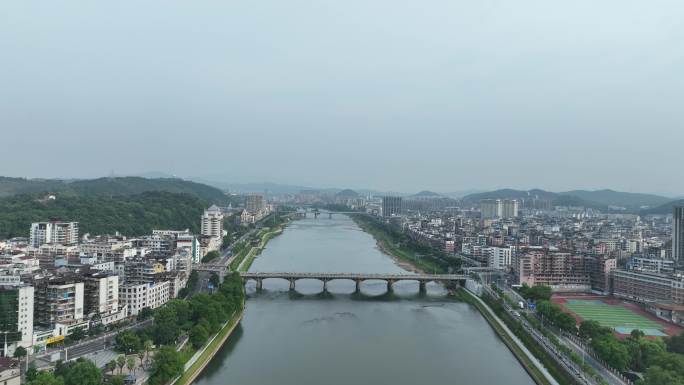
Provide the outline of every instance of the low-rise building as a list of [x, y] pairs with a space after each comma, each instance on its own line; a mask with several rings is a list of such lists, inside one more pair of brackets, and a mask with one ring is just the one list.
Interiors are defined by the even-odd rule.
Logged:
[[127, 306], [129, 316], [135, 316], [144, 308], [156, 309], [170, 300], [170, 284], [167, 280], [153, 283], [127, 284], [120, 286], [119, 293], [119, 299], [122, 304]]

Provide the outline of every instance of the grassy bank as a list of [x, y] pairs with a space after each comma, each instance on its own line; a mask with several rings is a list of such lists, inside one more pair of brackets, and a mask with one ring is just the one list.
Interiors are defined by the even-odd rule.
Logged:
[[[408, 263], [414, 269], [424, 272], [432, 273], [433, 272], [442, 273], [446, 272], [450, 263], [444, 260], [444, 256], [429, 247], [420, 244], [410, 239], [404, 234], [377, 220], [363, 215], [355, 215], [350, 215], [353, 221], [366, 232], [373, 236], [376, 241], [379, 248], [384, 252], [400, 261]], [[455, 261], [451, 261], [454, 267], [460, 267], [460, 264]]]
[[268, 242], [276, 236], [281, 234], [284, 230], [284, 225], [281, 224], [271, 229], [266, 230], [262, 230], [258, 233], [256, 238], [259, 239], [259, 243], [256, 247], [251, 245], [251, 239], [249, 244], [241, 247], [236, 257], [231, 263], [230, 268], [234, 271], [247, 271], [255, 259], [263, 250]]

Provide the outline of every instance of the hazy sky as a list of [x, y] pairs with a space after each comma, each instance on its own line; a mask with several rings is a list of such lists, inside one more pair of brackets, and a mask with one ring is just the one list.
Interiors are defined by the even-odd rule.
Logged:
[[156, 171], [236, 182], [268, 181], [316, 186], [363, 187], [404, 191], [509, 187], [550, 189], [605, 188], [684, 195], [684, 1], [581, 0], [565, 1], [352, 0], [144, 1], [53, 1], [3, 0], [0, 6], [0, 175], [38, 177], [88, 177]]

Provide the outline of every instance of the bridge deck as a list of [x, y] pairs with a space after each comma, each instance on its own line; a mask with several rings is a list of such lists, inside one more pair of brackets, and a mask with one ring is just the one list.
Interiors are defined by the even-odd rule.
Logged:
[[370, 280], [374, 279], [381, 280], [390, 280], [394, 281], [403, 280], [434, 281], [458, 281], [467, 279], [466, 275], [446, 274], [384, 274], [362, 273], [308, 273], [286, 272], [240, 272], [241, 277], [245, 279], [266, 279], [271, 278], [294, 279], [306, 279], [333, 280], [337, 279], [360, 280]]

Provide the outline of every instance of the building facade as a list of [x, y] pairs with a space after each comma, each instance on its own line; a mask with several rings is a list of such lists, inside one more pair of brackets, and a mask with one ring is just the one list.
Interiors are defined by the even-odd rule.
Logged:
[[121, 285], [119, 291], [119, 296], [121, 303], [127, 307], [129, 316], [136, 316], [144, 308], [156, 309], [170, 300], [170, 281], [162, 281], [154, 283], [132, 284]]
[[32, 223], [30, 231], [30, 237], [29, 241], [30, 245], [37, 248], [44, 244], [74, 245], [78, 243], [79, 231], [78, 222], [67, 222], [54, 221], [50, 222], [42, 222]]
[[684, 206], [675, 206], [673, 209], [672, 236], [672, 257], [680, 266], [684, 261]]
[[222, 212], [217, 206], [213, 205], [203, 213], [201, 220], [201, 235], [221, 239], [223, 236], [223, 221], [224, 217]]
[[387, 217], [397, 216], [401, 214], [403, 209], [403, 199], [400, 197], [393, 197], [387, 196], [382, 198], [382, 216]]

